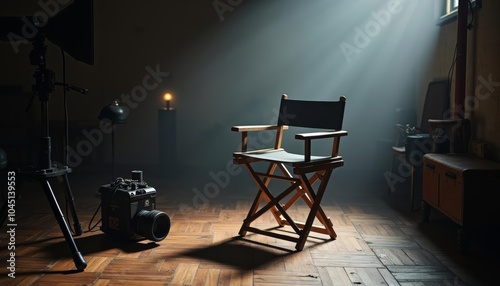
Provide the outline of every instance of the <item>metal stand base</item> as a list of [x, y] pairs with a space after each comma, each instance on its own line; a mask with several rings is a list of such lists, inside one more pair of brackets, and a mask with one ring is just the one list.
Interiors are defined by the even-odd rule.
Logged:
[[[86, 268], [87, 264], [82, 255], [79, 251], [71, 234], [70, 230], [59, 205], [49, 182], [49, 178], [60, 177], [64, 180], [64, 186], [66, 199], [69, 205], [74, 222], [75, 235], [78, 236], [82, 234], [82, 228], [77, 216], [76, 209], [74, 202], [74, 198], [68, 180], [67, 174], [71, 172], [71, 169], [67, 167], [55, 168], [27, 171], [22, 170], [18, 173], [21, 179], [21, 186], [24, 180], [38, 180], [41, 184], [54, 214], [67, 243], [77, 270], [83, 271]], [[8, 205], [6, 201], [3, 205], [0, 213], [1, 217], [0, 227], [2, 226], [6, 218]], [[19, 190], [16, 194], [16, 201], [19, 196]]]

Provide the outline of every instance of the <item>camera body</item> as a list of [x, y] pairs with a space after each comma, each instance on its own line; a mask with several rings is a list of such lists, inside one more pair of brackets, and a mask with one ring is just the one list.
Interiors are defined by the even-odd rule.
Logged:
[[142, 180], [142, 171], [132, 171], [132, 179], [117, 179], [114, 183], [102, 185], [99, 190], [101, 197], [101, 217], [102, 215], [101, 229], [103, 232], [119, 239], [135, 241], [145, 239], [149, 239], [155, 241], [162, 241], [167, 235], [170, 228], [170, 218], [163, 212], [156, 210], [156, 199], [157, 193], [155, 189]]

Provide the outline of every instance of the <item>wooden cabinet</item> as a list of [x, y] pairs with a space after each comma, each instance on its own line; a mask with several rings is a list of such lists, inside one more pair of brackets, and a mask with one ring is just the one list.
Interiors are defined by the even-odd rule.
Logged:
[[462, 225], [463, 223], [464, 191], [463, 184], [463, 175], [459, 172], [455, 172], [447, 168], [444, 168], [443, 177], [440, 181], [439, 188], [439, 205], [442, 211], [458, 223]]
[[462, 252], [466, 251], [470, 229], [477, 226], [483, 226], [500, 225], [500, 209], [498, 204], [500, 200], [500, 163], [482, 159], [468, 154], [437, 154], [432, 153], [424, 155], [423, 176], [423, 221], [429, 221], [430, 206], [441, 212], [461, 226], [459, 241], [459, 247]]

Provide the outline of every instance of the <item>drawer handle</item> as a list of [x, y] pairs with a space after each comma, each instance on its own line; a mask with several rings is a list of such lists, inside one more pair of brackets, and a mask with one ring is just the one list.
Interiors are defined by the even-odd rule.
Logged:
[[445, 174], [448, 178], [452, 179], [456, 179], [456, 174], [449, 172], [445, 172]]
[[435, 169], [435, 165], [430, 163], [426, 163], [426, 167], [433, 170]]

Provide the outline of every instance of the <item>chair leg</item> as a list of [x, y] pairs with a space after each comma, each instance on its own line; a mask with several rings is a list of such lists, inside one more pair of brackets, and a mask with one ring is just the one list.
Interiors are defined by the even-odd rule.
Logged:
[[[317, 209], [316, 216], [317, 218], [323, 226], [324, 227], [316, 226], [312, 225], [311, 230], [315, 230], [314, 231], [319, 233], [328, 234], [331, 238], [332, 239], [336, 239], [337, 236], [333, 228], [333, 224], [330, 219], [326, 214], [321, 206], [319, 206], [318, 211]], [[309, 207], [310, 208], [314, 207], [313, 206], [315, 201], [318, 200], [317, 196], [317, 194], [315, 199], [313, 194], [313, 193], [309, 191], [309, 189], [308, 188], [306, 194], [302, 197], [303, 199]], [[326, 185], [325, 188], [326, 190]]]
[[[245, 236], [248, 231], [294, 242], [298, 251], [302, 250], [311, 231], [329, 235], [331, 239], [335, 239], [337, 235], [334, 230], [331, 220], [327, 217], [320, 204], [322, 199], [332, 172], [337, 165], [333, 165], [326, 169], [305, 169], [295, 168], [294, 173], [299, 176], [294, 177], [283, 164], [271, 163], [266, 173], [255, 172], [249, 162], [245, 164], [252, 178], [259, 188], [258, 192], [246, 217], [244, 220], [239, 232], [239, 236]], [[293, 229], [299, 238], [251, 227], [251, 223], [268, 211], [271, 211], [279, 226], [288, 225]], [[305, 223], [300, 222], [296, 222], [288, 215], [287, 211], [299, 198], [303, 199], [310, 209]], [[288, 181], [291, 183], [289, 187], [275, 197], [268, 188], [271, 179], [278, 179]], [[294, 191], [298, 192], [287, 200], [285, 204], [281, 206], [280, 201], [289, 196]], [[283, 175], [275, 175], [274, 172], [277, 166], [281, 169]], [[315, 193], [312, 186], [318, 179], [320, 183]], [[312, 225], [317, 217], [322, 226]], [[261, 208], [261, 203], [263, 200], [267, 203]], [[306, 177], [313, 172], [315, 172], [310, 178]]]
[[[297, 193], [284, 204], [284, 209], [286, 210], [294, 204], [298, 199], [303, 198], [304, 198], [305, 193], [304, 188], [302, 183], [297, 189]], [[292, 174], [286, 168], [282, 163], [279, 168], [282, 170], [282, 173], [290, 178], [293, 178]], [[310, 184], [313, 185], [320, 177], [320, 173], [318, 170], [309, 180]]]
[[243, 237], [246, 235], [248, 227], [250, 226], [250, 218], [256, 213], [261, 201], [263, 198], [263, 194], [262, 190], [259, 190], [257, 195], [254, 200], [245, 220], [244, 220], [239, 232], [239, 235]]
[[[394, 174], [394, 169], [396, 158], [397, 155], [394, 152], [392, 156], [392, 161], [389, 178], [390, 178], [391, 182], [392, 181]], [[393, 192], [394, 194], [395, 188], [392, 184], [388, 183], [388, 188], [387, 193], [388, 195], [392, 195]]]
[[[320, 204], [326, 189], [326, 187], [333, 169], [329, 169], [325, 171], [324, 178], [319, 186], [315, 196], [314, 201], [311, 207], [305, 224], [302, 232], [296, 245], [296, 250], [302, 250], [313, 225], [314, 220], [318, 215], [320, 209], [323, 217], [324, 213], [320, 205]], [[303, 182], [307, 186], [303, 186], [312, 193], [312, 189], [310, 184], [305, 173], [300, 172], [300, 176]], [[325, 221], [324, 225], [326, 229], [330, 232], [330, 236], [334, 239], [337, 237], [332, 227], [331, 223], [326, 223]], [[322, 218], [327, 220], [326, 216]]]
[[[276, 207], [274, 207], [270, 209], [276, 221], [280, 227], [283, 226], [281, 217], [280, 212]], [[275, 171], [278, 164], [274, 163], [270, 163], [266, 174], [274, 174]], [[269, 177], [265, 177], [264, 181], [263, 181], [265, 186], [267, 188], [271, 180], [271, 178]], [[263, 195], [263, 199], [268, 203], [271, 201], [271, 200], [272, 199], [265, 195], [265, 192], [262, 192]], [[280, 168], [282, 168], [282, 164], [279, 164]]]
[[[272, 207], [271, 211], [275, 219], [279, 226], [283, 226], [281, 217], [280, 212], [276, 207]], [[250, 165], [251, 164], [245, 164], [246, 167], [251, 176], [254, 180], [254, 181], [257, 185], [261, 184], [257, 181], [260, 181], [260, 179], [256, 173]], [[257, 203], [255, 207], [257, 209], [259, 205], [261, 200], [264, 199], [268, 204], [271, 200], [272, 199], [268, 196], [267, 196], [266, 192], [261, 191], [261, 187], [259, 190], [260, 199], [256, 202], [253, 203]], [[266, 174], [274, 174], [275, 170], [276, 170], [277, 164], [275, 163], [270, 163], [270, 164], [267, 170]], [[266, 190], [271, 180], [271, 178], [269, 177], [265, 177], [262, 183], [265, 186]]]
[[[256, 197], [240, 229], [239, 235], [245, 236], [248, 229], [250, 229], [250, 224], [256, 219], [266, 212], [271, 209], [277, 211], [272, 211], [273, 214], [279, 226], [283, 226], [283, 221], [281, 218], [282, 215], [292, 228], [299, 234], [300, 230], [295, 224], [291, 218], [279, 203], [280, 200], [287, 196], [298, 187], [300, 182], [298, 181], [276, 197], [273, 196], [267, 187], [271, 178], [267, 177], [263, 180], [260, 179], [258, 175], [249, 164], [245, 164], [254, 181], [260, 188]], [[266, 200], [267, 204], [259, 210], [260, 203], [262, 199]], [[274, 171], [276, 163], [274, 166], [270, 166], [269, 170]]]
[[[328, 182], [329, 176], [326, 179], [324, 170], [315, 172], [308, 180], [306, 176], [301, 177], [302, 183], [297, 189], [297, 193], [284, 204], [283, 208], [286, 210], [294, 204], [297, 200], [301, 198], [305, 201], [309, 208], [313, 207], [314, 196], [315, 198], [314, 192], [311, 192], [312, 186], [318, 179], [322, 181]], [[310, 228], [316, 232], [330, 235], [331, 239], [336, 239], [337, 236], [333, 228], [333, 224], [329, 218], [326, 215], [322, 208], [320, 207], [317, 213], [317, 217], [323, 226], [313, 226]], [[283, 173], [290, 177], [293, 177], [286, 169], [284, 171], [282, 168]], [[297, 223], [298, 226], [302, 228], [304, 227], [304, 223]], [[286, 225], [286, 220], [282, 222]], [[308, 182], [306, 185], [306, 181]]]

